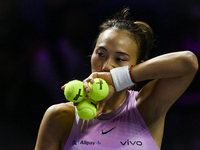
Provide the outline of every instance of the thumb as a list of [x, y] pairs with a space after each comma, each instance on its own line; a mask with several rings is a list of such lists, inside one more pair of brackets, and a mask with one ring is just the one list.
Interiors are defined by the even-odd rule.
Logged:
[[93, 118], [95, 119], [101, 114], [106, 103], [107, 102], [102, 101], [98, 102], [97, 106], [98, 105], [97, 109], [98, 108], [96, 116]]
[[66, 85], [66, 84], [62, 86], [61, 89], [64, 90]]

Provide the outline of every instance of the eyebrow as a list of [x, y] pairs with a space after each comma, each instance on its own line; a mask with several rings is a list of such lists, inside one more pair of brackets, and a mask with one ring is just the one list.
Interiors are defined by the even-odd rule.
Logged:
[[[117, 54], [126, 55], [130, 57], [130, 55], [124, 52], [120, 51], [116, 52]], [[105, 47], [101, 46], [97, 46], [97, 47], [102, 49], [106, 51], [108, 51]]]
[[108, 50], [104, 47], [102, 46], [101, 46], [97, 46], [97, 47], [106, 51]]

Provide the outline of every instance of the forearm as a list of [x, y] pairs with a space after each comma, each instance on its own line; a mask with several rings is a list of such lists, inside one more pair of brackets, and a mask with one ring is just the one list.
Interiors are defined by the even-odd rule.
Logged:
[[198, 62], [196, 57], [192, 52], [188, 51], [182, 51], [184, 52], [179, 52], [171, 53], [159, 56], [151, 59], [133, 67], [132, 68], [131, 72], [136, 82], [153, 79], [170, 78], [181, 76], [189, 74], [195, 74], [198, 68]]

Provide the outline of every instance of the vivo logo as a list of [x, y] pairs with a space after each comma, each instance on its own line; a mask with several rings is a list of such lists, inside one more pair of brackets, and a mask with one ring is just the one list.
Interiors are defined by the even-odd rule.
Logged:
[[120, 141], [120, 142], [123, 146], [128, 145], [133, 145], [142, 146], [142, 142], [140, 141], [130, 141], [128, 140], [124, 142]]

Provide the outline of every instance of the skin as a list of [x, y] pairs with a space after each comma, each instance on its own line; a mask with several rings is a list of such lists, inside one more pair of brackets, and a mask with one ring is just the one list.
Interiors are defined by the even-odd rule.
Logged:
[[[110, 89], [109, 94], [104, 100], [100, 102], [100, 106], [98, 114], [111, 112], [123, 102], [126, 95], [127, 88], [119, 92], [115, 92], [115, 91], [110, 72], [109, 72], [112, 68], [129, 65], [135, 65], [132, 69], [132, 74], [136, 82], [153, 79], [140, 90], [137, 98], [137, 107], [145, 122], [156, 144], [161, 148], [164, 126], [165, 117], [168, 110], [173, 104], [185, 91], [192, 81], [198, 68], [198, 62], [196, 57], [192, 52], [188, 51], [178, 52], [162, 55], [136, 65], [138, 48], [134, 40], [128, 36], [126, 31], [113, 28], [107, 30], [100, 34], [91, 58], [91, 62], [92, 74], [83, 81], [86, 91], [89, 92], [88, 82], [93, 83], [93, 79], [97, 77], [105, 79], [108, 84]], [[56, 150], [63, 149], [71, 130], [73, 123], [75, 110], [73, 103], [65, 103], [51, 106], [45, 113], [42, 121], [40, 127], [36, 144], [35, 150]], [[65, 85], [61, 88], [64, 89]]]

